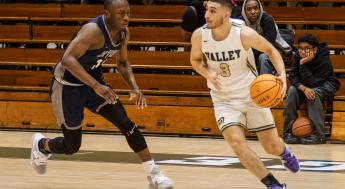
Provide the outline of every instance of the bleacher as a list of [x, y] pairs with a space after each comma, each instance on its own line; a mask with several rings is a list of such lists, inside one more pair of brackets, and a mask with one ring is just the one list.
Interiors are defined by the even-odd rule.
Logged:
[[[191, 44], [183, 40], [180, 29], [182, 14], [184, 5], [132, 5], [131, 10], [131, 23], [129, 28], [131, 35], [129, 45], [129, 59], [134, 69], [136, 79], [138, 84], [148, 99], [148, 109], [139, 112], [134, 105], [127, 98], [128, 87], [116, 71], [116, 57], [111, 59], [103, 65], [105, 70], [105, 80], [115, 88], [124, 104], [129, 115], [137, 124], [142, 125], [142, 130], [147, 133], [190, 135], [203, 135], [220, 136], [213, 114], [213, 109], [205, 79], [194, 73], [189, 61], [189, 52], [184, 52], [182, 48]], [[49, 4], [0, 4], [0, 66], [0, 127], [8, 129], [59, 129], [54, 118], [49, 100], [48, 93], [52, 75], [49, 70], [58, 62], [64, 51], [64, 47], [75, 34], [83, 23], [95, 16], [102, 13], [102, 5], [80, 5], [61, 2]], [[289, 7], [269, 6], [264, 9], [275, 17], [276, 23], [286, 25], [305, 25], [312, 24], [325, 25], [327, 29], [296, 29], [296, 38], [303, 33], [312, 32], [319, 36], [321, 41], [326, 41], [334, 53], [331, 57], [335, 72], [340, 76], [345, 74], [345, 56], [343, 52], [345, 48], [345, 30], [331, 29], [333, 25], [345, 25], [345, 7]], [[327, 114], [332, 119], [326, 119], [328, 135], [333, 140], [345, 140], [345, 78], [340, 78], [342, 86], [337, 95], [331, 103], [325, 103]], [[118, 131], [115, 127], [99, 116], [85, 110], [84, 130], [97, 132]], [[283, 102], [272, 110], [280, 135], [283, 129]], [[344, 0], [319, 0], [319, 2], [345, 2]], [[55, 44], [57, 48], [47, 48], [47, 44]], [[300, 114], [305, 114], [305, 107], [301, 107]], [[250, 132], [246, 136], [253, 136]]]

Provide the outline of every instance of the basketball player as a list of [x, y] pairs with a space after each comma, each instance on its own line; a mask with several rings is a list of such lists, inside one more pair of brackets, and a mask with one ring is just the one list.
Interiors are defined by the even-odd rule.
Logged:
[[[256, 133], [260, 142], [267, 153], [281, 157], [284, 166], [291, 171], [295, 173], [300, 170], [299, 162], [295, 156], [278, 135], [271, 112], [269, 108], [260, 108], [254, 105], [249, 95], [249, 90], [251, 82], [255, 79], [257, 74], [252, 49], [253, 48], [268, 54], [279, 75], [279, 79], [283, 85], [281, 93], [284, 95], [286, 91], [286, 78], [284, 65], [281, 57], [277, 50], [267, 41], [253, 30], [245, 26], [242, 21], [234, 19], [229, 19], [231, 12], [231, 6], [228, 0], [210, 0], [207, 5], [205, 15], [206, 25], [196, 30], [192, 36], [191, 63], [194, 69], [201, 75], [206, 78], [214, 105], [215, 114], [219, 128], [224, 138], [231, 147], [240, 160], [243, 165], [260, 180], [268, 189], [279, 189], [286, 188], [285, 184], [278, 182], [276, 178], [266, 169], [257, 154], [249, 148], [245, 140], [244, 128]], [[203, 62], [205, 56], [207, 61]]]
[[79, 151], [81, 145], [83, 112], [84, 107], [100, 115], [118, 127], [120, 131], [124, 134], [130, 147], [140, 158], [146, 171], [150, 187], [156, 189], [169, 189], [173, 188], [173, 182], [162, 173], [152, 158], [144, 138], [138, 129], [136, 124], [128, 118], [124, 108], [112, 88], [103, 82], [102, 69], [102, 64], [117, 52], [119, 53], [118, 70], [132, 91], [130, 93], [130, 98], [136, 98], [136, 104], [138, 108], [144, 108], [146, 105], [146, 101], [136, 82], [130, 65], [127, 60], [127, 45], [129, 38], [128, 26], [129, 20], [130, 8], [127, 0], [104, 0], [104, 14], [95, 18], [81, 28], [77, 35], [72, 39], [61, 60], [54, 68], [54, 77], [51, 88], [51, 97], [54, 113], [61, 128], [64, 136], [51, 139], [45, 137], [39, 133], [35, 134], [32, 138], [31, 163], [35, 171], [40, 174], [46, 173], [47, 161], [51, 154], [73, 154]]

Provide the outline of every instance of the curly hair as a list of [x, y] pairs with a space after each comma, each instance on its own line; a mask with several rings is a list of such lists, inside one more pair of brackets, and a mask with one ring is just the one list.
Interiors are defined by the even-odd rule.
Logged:
[[318, 38], [317, 37], [317, 36], [312, 33], [306, 33], [298, 37], [298, 44], [302, 43], [303, 42], [308, 43], [314, 47], [315, 47], [319, 46], [319, 42], [320, 43]]

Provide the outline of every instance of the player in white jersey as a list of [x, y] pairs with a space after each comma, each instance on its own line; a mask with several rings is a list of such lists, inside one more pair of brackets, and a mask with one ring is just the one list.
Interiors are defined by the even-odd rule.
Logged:
[[249, 90], [251, 82], [256, 78], [257, 73], [251, 47], [268, 54], [279, 75], [278, 78], [282, 83], [283, 87], [281, 92], [284, 97], [286, 90], [286, 75], [283, 61], [278, 51], [267, 41], [253, 30], [243, 25], [241, 21], [229, 18], [231, 14], [231, 6], [228, 0], [210, 0], [207, 5], [205, 17], [206, 21], [206, 25], [196, 30], [192, 36], [191, 63], [194, 69], [201, 75], [207, 79], [207, 84], [211, 91], [211, 96], [214, 104], [215, 114], [218, 126], [221, 131], [224, 138], [238, 157], [243, 165], [265, 184], [268, 189], [279, 189], [286, 188], [286, 184], [281, 184], [277, 180], [265, 167], [258, 156], [248, 146], [245, 140], [244, 128], [256, 133], [260, 142], [267, 153], [281, 157], [284, 166], [291, 171], [295, 173], [300, 170], [299, 162], [295, 156], [278, 135], [274, 122], [272, 114], [269, 108], [261, 108], [254, 105], [249, 95]]

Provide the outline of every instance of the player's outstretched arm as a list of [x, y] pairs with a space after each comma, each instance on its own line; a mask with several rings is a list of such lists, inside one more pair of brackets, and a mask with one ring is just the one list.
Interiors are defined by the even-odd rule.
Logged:
[[284, 98], [285, 95], [287, 86], [286, 83], [286, 75], [284, 63], [280, 54], [274, 46], [264, 38], [255, 31], [249, 27], [243, 26], [241, 32], [241, 40], [243, 45], [245, 49], [253, 48], [258, 50], [268, 55], [278, 74], [278, 79], [282, 82], [283, 86], [281, 92]]

